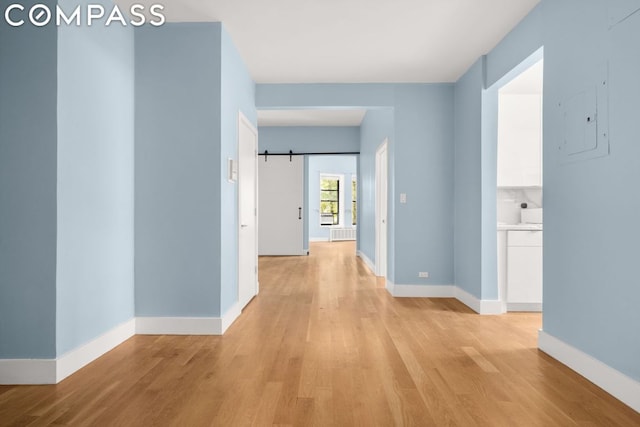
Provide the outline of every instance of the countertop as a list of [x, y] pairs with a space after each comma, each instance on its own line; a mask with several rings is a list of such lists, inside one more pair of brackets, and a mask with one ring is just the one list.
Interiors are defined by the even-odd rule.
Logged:
[[497, 223], [497, 230], [500, 231], [521, 230], [524, 231], [542, 231], [543, 229], [542, 224], [534, 223], [527, 223], [511, 224]]

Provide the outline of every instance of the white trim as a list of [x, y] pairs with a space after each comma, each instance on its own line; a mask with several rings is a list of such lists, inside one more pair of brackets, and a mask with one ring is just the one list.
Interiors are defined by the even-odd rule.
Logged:
[[481, 302], [478, 298], [459, 287], [456, 286], [454, 290], [454, 297], [458, 300], [477, 313], [481, 313]]
[[236, 302], [222, 317], [220, 321], [220, 330], [218, 334], [222, 335], [240, 315], [242, 309], [239, 302]]
[[151, 317], [137, 317], [119, 325], [91, 341], [68, 352], [56, 359], [0, 359], [0, 385], [17, 385], [56, 384], [119, 345], [136, 334], [141, 335], [222, 335], [241, 314], [240, 303], [236, 303], [220, 318]]
[[388, 241], [389, 235], [388, 224], [389, 170], [389, 163], [388, 138], [386, 137], [376, 150], [375, 165], [375, 253], [376, 260], [375, 271], [376, 276], [387, 276], [388, 268]]
[[390, 295], [394, 296], [395, 288], [395, 284], [390, 280], [386, 278], [385, 279], [385, 288]]
[[136, 319], [133, 318], [128, 321], [119, 325], [89, 342], [68, 352], [57, 358], [56, 369], [56, 383], [61, 381], [78, 370], [90, 363], [135, 335], [136, 325]]
[[329, 237], [310, 237], [309, 240], [311, 242], [327, 242], [329, 241]]
[[538, 347], [539, 349], [581, 375], [624, 403], [636, 411], [640, 412], [640, 382], [633, 379], [595, 358], [547, 333], [540, 329], [538, 339]]
[[407, 297], [430, 298], [440, 298], [453, 297], [454, 293], [454, 285], [412, 285], [394, 284], [392, 296], [397, 297]]
[[0, 385], [24, 385], [47, 384], [56, 384], [56, 359], [4, 359], [0, 361]]
[[397, 297], [430, 298], [454, 298], [461, 302], [476, 312], [482, 315], [490, 315], [501, 314], [504, 312], [502, 302], [498, 300], [480, 300], [464, 290], [454, 285], [409, 285], [397, 284], [387, 281], [387, 290], [392, 296]]
[[0, 384], [22, 385], [33, 384], [56, 384], [119, 345], [134, 335], [136, 327], [136, 319], [132, 318], [128, 321], [117, 326], [89, 342], [74, 349], [55, 359], [18, 359], [0, 360]]
[[507, 311], [524, 312], [542, 312], [542, 303], [516, 303], [512, 302], [510, 303], [506, 303], [506, 307]]
[[357, 250], [357, 255], [364, 263], [370, 270], [374, 275], [375, 273], [375, 265], [361, 250]]
[[504, 313], [502, 300], [481, 300], [459, 287], [455, 287], [454, 297], [477, 313], [484, 315], [491, 315], [502, 314]]
[[220, 335], [222, 328], [222, 319], [219, 317], [138, 317], [136, 320], [136, 333], [142, 335]]
[[499, 300], [481, 300], [481, 308], [479, 314], [484, 315], [499, 315], [505, 313], [504, 308], [503, 302]]

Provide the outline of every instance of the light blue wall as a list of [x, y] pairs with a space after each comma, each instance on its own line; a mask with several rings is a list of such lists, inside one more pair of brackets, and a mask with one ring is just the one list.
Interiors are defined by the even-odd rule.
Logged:
[[238, 159], [238, 114], [240, 110], [253, 125], [257, 127], [257, 115], [255, 107], [255, 86], [244, 63], [226, 30], [222, 26], [221, 42], [221, 152], [219, 169], [221, 188], [221, 198], [220, 202], [221, 216], [220, 232], [221, 276], [221, 304], [220, 313], [223, 314], [238, 301], [237, 265], [238, 241], [238, 204], [237, 183], [229, 183], [227, 179], [227, 158]]
[[320, 225], [320, 175], [324, 173], [329, 174], [343, 175], [343, 187], [341, 188], [344, 215], [341, 226], [349, 228], [353, 227], [352, 222], [352, 201], [351, 186], [352, 178], [357, 178], [357, 156], [346, 156], [334, 155], [332, 156], [309, 156], [307, 175], [307, 185], [308, 207], [307, 211], [309, 216], [308, 220], [309, 226], [308, 236], [311, 241], [319, 239], [329, 239], [329, 228]]
[[319, 108], [365, 107], [379, 107], [392, 106], [394, 101], [394, 84], [258, 84], [256, 88], [256, 106], [260, 109], [290, 109], [314, 107]]
[[[608, 11], [615, 3], [602, 0], [544, 1], [545, 40], [544, 113], [544, 204], [545, 213], [544, 272], [544, 306], [543, 327], [545, 331], [635, 379], [640, 381], [640, 309], [640, 289], [637, 271], [640, 234], [638, 187], [640, 180], [640, 70], [638, 43], [640, 39], [640, 12], [609, 29]], [[610, 152], [608, 156], [570, 163], [560, 162], [558, 145], [563, 139], [562, 113], [557, 104], [579, 91], [601, 85], [601, 71], [608, 62], [609, 74], [609, 120]]]
[[296, 152], [358, 152], [360, 147], [360, 132], [359, 127], [355, 126], [347, 127], [267, 127], [263, 126], [259, 128], [259, 152], [262, 153], [266, 150], [273, 152], [289, 152], [290, 149]]
[[496, 196], [497, 150], [497, 90], [541, 57], [542, 12], [539, 5], [486, 56], [480, 58], [455, 84], [455, 224], [454, 228], [455, 242], [455, 284], [462, 289], [480, 299], [493, 300], [498, 299], [497, 270]]
[[[0, 358], [54, 358], [56, 354], [55, 341], [56, 310], [55, 297], [56, 255], [56, 153], [57, 41], [55, 25], [38, 28], [29, 25], [19, 28], [10, 27], [0, 18]], [[45, 1], [50, 6], [55, 7], [55, 2]], [[26, 2], [25, 7], [36, 2]]]
[[[375, 177], [376, 151], [386, 138], [392, 146], [394, 142], [394, 113], [392, 108], [368, 110], [361, 125], [361, 141], [359, 161], [359, 213], [357, 233], [358, 237], [358, 249], [372, 262], [376, 263], [375, 238], [375, 203], [376, 194]], [[392, 204], [392, 199], [389, 199], [389, 204]]]
[[[388, 220], [395, 225], [395, 236], [391, 236], [394, 243], [395, 271], [391, 270], [390, 278], [397, 284], [449, 285], [453, 283], [453, 100], [453, 85], [441, 84], [397, 85], [395, 104], [395, 144], [391, 144], [391, 159], [390, 176], [395, 177], [389, 197], [393, 202], [395, 215]], [[407, 193], [407, 204], [399, 204], [399, 193]], [[418, 279], [419, 271], [429, 271], [429, 279]]]
[[135, 234], [136, 316], [220, 316], [221, 240], [221, 73], [221, 23], [175, 23], [156, 28], [138, 28], [135, 35], [136, 69]]
[[[58, 31], [58, 104], [57, 237], [57, 356], [93, 339], [134, 316], [134, 237], [133, 233], [134, 209], [133, 175], [134, 133], [134, 30], [116, 25], [108, 27], [96, 23], [91, 27], [61, 26]], [[65, 0], [60, 5], [72, 4]]]
[[[629, 196], [640, 179], [639, 154], [640, 126], [635, 118], [640, 114], [640, 58], [635, 54], [640, 33], [640, 15], [636, 14], [609, 29], [609, 2], [601, 0], [544, 1], [486, 57], [484, 68], [479, 61], [456, 85], [456, 157], [455, 190], [456, 194], [455, 257], [456, 284], [476, 296], [488, 299], [495, 297], [495, 287], [486, 271], [495, 265], [489, 234], [495, 234], [495, 218], [491, 218], [490, 206], [495, 206], [495, 189], [492, 183], [495, 166], [493, 139], [496, 104], [492, 91], [511, 78], [520, 62], [534, 60], [536, 51], [544, 44], [544, 199], [545, 213], [543, 330], [635, 379], [640, 379], [640, 336], [637, 332], [640, 314], [635, 305], [640, 299], [640, 288], [636, 285], [635, 258], [637, 242], [640, 238], [640, 226], [636, 220], [640, 200]], [[564, 139], [562, 114], [557, 105], [575, 93], [600, 83], [599, 72], [607, 62], [609, 70], [609, 129], [611, 154], [600, 158], [570, 163], [560, 161], [558, 146]], [[482, 193], [481, 207], [476, 206], [479, 182]], [[473, 230], [479, 223], [481, 228], [480, 234]], [[482, 285], [473, 278], [482, 277]]]
[[481, 131], [482, 94], [484, 83], [484, 56], [476, 62], [455, 85], [455, 120], [454, 124], [455, 142], [455, 166], [454, 189], [455, 198], [454, 227], [454, 254], [455, 285], [481, 299], [481, 226], [482, 198], [481, 187], [482, 183], [481, 154]]

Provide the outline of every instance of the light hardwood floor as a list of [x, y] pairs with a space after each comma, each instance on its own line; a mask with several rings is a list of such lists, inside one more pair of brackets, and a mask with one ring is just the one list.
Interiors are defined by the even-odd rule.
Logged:
[[159, 425], [192, 426], [292, 425], [341, 426], [450, 426], [640, 426], [640, 415], [567, 368], [536, 349], [536, 334], [542, 323], [540, 314], [511, 314], [499, 316], [479, 316], [454, 299], [393, 299], [356, 256], [353, 242], [312, 244], [310, 257], [260, 258], [260, 295], [252, 301], [223, 337], [181, 336], [136, 336], [55, 386], [0, 387], [0, 425], [146, 426]]

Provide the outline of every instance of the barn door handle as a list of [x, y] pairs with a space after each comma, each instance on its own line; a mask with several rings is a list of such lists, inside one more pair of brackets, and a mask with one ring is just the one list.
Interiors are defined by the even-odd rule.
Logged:
[[298, 219], [300, 220], [302, 219], [301, 214], [302, 208], [300, 207], [297, 209], [299, 210], [298, 215]]

